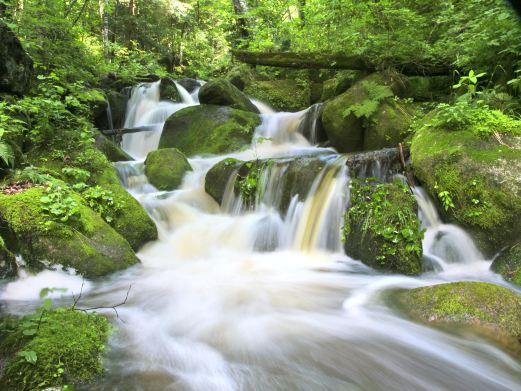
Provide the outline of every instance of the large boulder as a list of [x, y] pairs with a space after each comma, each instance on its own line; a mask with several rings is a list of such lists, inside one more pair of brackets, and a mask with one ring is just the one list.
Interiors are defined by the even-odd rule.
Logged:
[[[95, 212], [87, 206], [79, 195], [62, 187], [56, 187], [49, 191], [42, 187], [33, 187], [18, 193], [9, 195], [0, 194], [0, 215], [2, 235], [11, 251], [21, 254], [30, 270], [37, 271], [55, 265], [61, 265], [66, 268], [73, 268], [80, 274], [90, 278], [105, 275], [126, 268], [139, 262], [128, 243]], [[63, 210], [70, 210], [71, 214], [66, 214]], [[44, 210], [44, 204], [49, 207]]]
[[419, 275], [422, 269], [422, 244], [423, 234], [417, 214], [417, 203], [410, 191], [399, 181], [384, 184], [366, 183], [354, 179], [351, 190], [350, 206], [345, 215], [345, 223], [343, 232], [346, 254], [374, 268], [409, 275]]
[[165, 123], [158, 148], [177, 148], [187, 156], [206, 154], [220, 154], [237, 151], [251, 144], [255, 128], [260, 124], [260, 119], [257, 114], [228, 107], [209, 105], [201, 105], [185, 108], [173, 114]]
[[408, 131], [415, 113], [415, 109], [413, 105], [403, 100], [386, 99], [378, 108], [366, 123], [366, 126], [364, 134], [363, 149], [368, 151], [371, 150], [379, 150], [385, 148], [394, 147], [405, 140], [409, 133]]
[[174, 102], [181, 102], [182, 100], [178, 90], [175, 83], [171, 78], [166, 77], [161, 79], [160, 92], [160, 100], [168, 100]]
[[[109, 336], [111, 327], [107, 319], [95, 313], [86, 313], [72, 309], [59, 308], [51, 310], [39, 310], [20, 319], [5, 317], [0, 324], [0, 360], [2, 364], [2, 372], [0, 380], [0, 389], [7, 391], [62, 390], [66, 384], [70, 390], [75, 385], [84, 388], [86, 383], [93, 382], [103, 374], [102, 355]], [[37, 329], [34, 334], [28, 331]]]
[[177, 149], [173, 148], [167, 148], [150, 152], [147, 157], [145, 163], [145, 172], [149, 182], [159, 190], [171, 191], [179, 187], [186, 172], [193, 170], [184, 154]]
[[247, 95], [266, 103], [277, 111], [291, 112], [295, 112], [303, 110], [310, 106], [311, 102], [311, 94], [310, 87], [307, 83], [299, 84], [296, 80], [290, 79], [285, 80], [259, 81], [256, 80], [247, 85], [244, 91]]
[[495, 271], [503, 276], [505, 280], [521, 286], [521, 243], [517, 243], [510, 247], [503, 250], [494, 260], [491, 266], [491, 270]]
[[[461, 226], [471, 233], [481, 250], [490, 256], [507, 246], [515, 244], [521, 236], [521, 226], [518, 221], [521, 213], [521, 122], [505, 115], [500, 112], [466, 106], [462, 108], [447, 106], [431, 112], [419, 126], [411, 145], [411, 157], [415, 174], [434, 199], [440, 204], [440, 208], [446, 219]], [[456, 117], [452, 116], [455, 110], [464, 110]]]
[[202, 104], [206, 104], [228, 106], [237, 109], [255, 113], [259, 113], [259, 111], [255, 105], [251, 102], [249, 98], [245, 95], [236, 87], [228, 81], [224, 79], [216, 79], [218, 80], [213, 80], [205, 84], [199, 91], [199, 99]]
[[402, 309], [407, 312], [412, 319], [424, 323], [435, 326], [458, 326], [490, 337], [501, 343], [510, 350], [519, 352], [521, 348], [521, 296], [504, 287], [482, 282], [456, 282], [425, 287], [399, 292], [393, 296]]
[[33, 62], [22, 46], [19, 40], [8, 26], [4, 22], [0, 20], [0, 92], [4, 92], [22, 95], [28, 91], [30, 87], [33, 74]]

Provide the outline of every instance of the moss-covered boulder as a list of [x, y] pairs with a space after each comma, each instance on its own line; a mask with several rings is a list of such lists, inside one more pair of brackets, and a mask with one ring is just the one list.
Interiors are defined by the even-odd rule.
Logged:
[[427, 101], [440, 99], [448, 97], [451, 93], [453, 82], [451, 76], [412, 76], [407, 79], [405, 90], [405, 96], [418, 101]]
[[224, 106], [228, 106], [236, 109], [255, 113], [259, 113], [259, 111], [255, 105], [251, 102], [249, 98], [236, 87], [228, 81], [224, 79], [216, 79], [205, 84], [199, 91], [199, 99], [202, 104], [207, 104]]
[[296, 80], [290, 79], [282, 80], [260, 81], [256, 80], [247, 85], [244, 91], [247, 95], [266, 103], [277, 111], [292, 112], [297, 112], [305, 109], [311, 105], [310, 92], [310, 87], [308, 83], [299, 84]]
[[382, 101], [394, 95], [393, 89], [394, 84], [389, 81], [382, 75], [378, 73], [374, 73], [355, 84], [345, 92], [335, 98], [324, 103], [321, 118], [321, 122], [332, 146], [340, 152], [351, 152], [363, 150], [364, 144], [364, 139], [365, 121], [369, 119], [378, 109]]
[[384, 184], [366, 183], [355, 180], [352, 184], [350, 206], [345, 215], [344, 240], [346, 254], [376, 269], [399, 273], [407, 275], [419, 275], [422, 269], [421, 261], [423, 232], [417, 214], [417, 204], [415, 199], [408, 188], [399, 181]]
[[150, 183], [158, 189], [168, 191], [173, 190], [179, 187], [186, 172], [193, 170], [184, 154], [177, 149], [173, 148], [167, 148], [165, 149], [160, 149], [149, 153], [145, 162], [145, 172]]
[[378, 108], [366, 123], [366, 126], [364, 134], [363, 149], [368, 151], [371, 150], [378, 150], [390, 147], [395, 147], [400, 143], [404, 141], [409, 134], [408, 131], [415, 113], [415, 109], [412, 104], [402, 100], [386, 99]]
[[516, 244], [502, 251], [494, 260], [491, 266], [491, 270], [500, 274], [508, 281], [521, 286], [521, 243], [516, 243]]
[[33, 62], [22, 46], [19, 40], [11, 29], [0, 19], [0, 92], [4, 92], [22, 95], [28, 91], [30, 87], [33, 75]]
[[106, 137], [102, 134], [96, 135], [94, 146], [107, 157], [108, 160], [112, 162], [126, 161], [130, 161], [135, 160], [119, 147]]
[[55, 265], [61, 265], [67, 268], [74, 268], [79, 274], [89, 277], [102, 276], [126, 268], [139, 262], [127, 241], [106, 223], [101, 216], [86, 206], [82, 198], [71, 190], [56, 185], [48, 188], [34, 187], [13, 195], [0, 194], [0, 217], [2, 234], [10, 250], [21, 254], [29, 269], [36, 271]]
[[[65, 385], [74, 386], [84, 385], [94, 381], [103, 374], [102, 359], [102, 354], [109, 335], [110, 327], [107, 320], [102, 316], [95, 314], [89, 314], [69, 309], [57, 309], [49, 311], [38, 312], [18, 320], [11, 318], [5, 318], [0, 324], [0, 353], [3, 363], [3, 368], [0, 380], [0, 389], [7, 391], [28, 391], [60, 388]], [[32, 335], [26, 335], [31, 328], [38, 330]]]
[[4, 240], [0, 236], [0, 279], [12, 278], [17, 276], [18, 269], [15, 257], [13, 253], [6, 247]]
[[323, 85], [323, 89], [321, 97], [321, 101], [324, 102], [337, 96], [343, 93], [353, 86], [356, 82], [368, 75], [364, 71], [347, 70], [342, 71], [338, 71], [335, 77], [324, 81]]
[[[521, 122], [508, 117], [500, 112], [463, 106], [459, 107], [443, 106], [427, 116], [419, 126], [411, 146], [411, 157], [415, 173], [432, 197], [437, 200], [444, 215], [448, 220], [461, 226], [470, 232], [476, 240], [481, 250], [490, 256], [505, 247], [516, 243], [521, 235], [521, 226], [518, 221], [521, 214], [521, 128]], [[460, 113], [454, 118], [455, 112]]]
[[182, 100], [180, 96], [179, 92], [174, 81], [170, 78], [166, 77], [161, 79], [160, 90], [160, 100], [168, 100], [174, 102], [181, 102]]
[[207, 154], [219, 154], [231, 152], [242, 149], [250, 144], [256, 127], [260, 124], [260, 117], [256, 114], [227, 107], [211, 105], [200, 105], [183, 109], [173, 114], [165, 123], [158, 148], [177, 148], [187, 156]]
[[402, 308], [415, 320], [435, 326], [465, 326], [481, 334], [485, 334], [501, 342], [508, 348], [518, 352], [521, 348], [521, 296], [504, 287], [482, 282], [458, 282], [425, 287], [399, 292], [393, 297]]
[[207, 173], [205, 179], [205, 191], [221, 206], [226, 188], [230, 180], [234, 180], [233, 175], [239, 171], [245, 162], [232, 158], [227, 158], [214, 165]]

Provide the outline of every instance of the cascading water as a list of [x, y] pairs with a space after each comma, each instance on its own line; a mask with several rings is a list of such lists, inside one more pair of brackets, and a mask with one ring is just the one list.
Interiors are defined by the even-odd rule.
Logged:
[[[158, 192], [146, 182], [142, 162], [118, 163], [118, 169], [125, 185], [140, 201], [158, 224], [161, 239], [146, 246], [139, 254], [142, 264], [113, 276], [89, 283], [89, 291], [82, 299], [87, 306], [109, 305], [119, 302], [132, 284], [131, 295], [126, 305], [118, 309], [120, 319], [107, 351], [107, 374], [98, 385], [89, 386], [88, 390], [191, 390], [196, 391], [259, 390], [401, 390], [519, 390], [520, 364], [489, 342], [477, 337], [461, 337], [411, 322], [392, 311], [383, 299], [390, 289], [410, 288], [463, 279], [504, 282], [485, 268], [456, 268], [466, 262], [488, 265], [477, 251], [464, 240], [464, 232], [441, 223], [431, 203], [419, 188], [416, 193], [427, 233], [424, 245], [429, 258], [435, 259], [436, 269], [417, 278], [381, 274], [343, 255], [339, 234], [343, 208], [348, 200], [348, 176], [344, 158], [327, 149], [316, 148], [297, 131], [302, 122], [302, 113], [264, 113], [251, 149], [222, 156], [189, 158], [193, 171], [187, 173], [180, 188], [172, 192]], [[261, 173], [254, 204], [247, 208], [233, 191], [234, 177], [229, 180], [223, 205], [218, 205], [204, 190], [205, 175], [212, 166], [226, 157], [250, 160], [273, 158], [293, 159], [313, 155], [325, 163], [304, 194], [292, 194], [285, 211], [280, 211], [282, 189], [289, 165], [285, 163], [271, 165]], [[127, 118], [131, 126], [154, 123], [162, 126], [163, 116], [149, 114], [159, 109], [158, 84], [147, 84], [134, 89]], [[135, 144], [128, 140], [124, 148], [143, 158], [153, 145]]]

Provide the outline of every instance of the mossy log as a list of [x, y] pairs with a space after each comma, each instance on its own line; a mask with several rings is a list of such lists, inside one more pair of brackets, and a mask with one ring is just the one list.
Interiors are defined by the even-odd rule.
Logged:
[[[289, 68], [316, 69], [343, 69], [367, 71], [375, 71], [377, 67], [371, 60], [358, 55], [337, 55], [314, 53], [271, 52], [262, 52], [240, 51], [233, 51], [234, 59], [247, 64]], [[404, 74], [409, 76], [430, 75], [449, 75], [453, 69], [448, 64], [418, 63], [400, 64], [397, 68]]]

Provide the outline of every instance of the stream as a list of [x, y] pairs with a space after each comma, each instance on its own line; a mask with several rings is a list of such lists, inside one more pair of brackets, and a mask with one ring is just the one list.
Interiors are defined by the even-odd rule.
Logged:
[[[421, 219], [426, 230], [424, 245], [425, 258], [430, 270], [415, 278], [378, 272], [343, 254], [341, 238], [342, 215], [349, 198], [349, 177], [344, 157], [332, 150], [315, 146], [313, 114], [306, 111], [298, 113], [276, 113], [260, 102], [252, 101], [260, 108], [262, 120], [250, 148], [223, 156], [188, 158], [193, 170], [186, 175], [180, 188], [171, 192], [160, 192], [147, 182], [143, 162], [148, 152], [157, 148], [164, 122], [171, 114], [187, 106], [198, 104], [197, 90], [191, 94], [178, 85], [183, 100], [182, 104], [159, 101], [159, 82], [135, 86], [128, 106], [125, 127], [153, 126], [155, 130], [124, 135], [122, 146], [137, 161], [115, 163], [124, 186], [137, 198], [158, 225], [160, 239], [143, 247], [138, 254], [141, 264], [103, 279], [84, 282], [82, 302], [84, 306], [112, 305], [121, 302], [131, 285], [128, 303], [118, 308], [118, 318], [113, 311], [104, 311], [116, 326], [105, 355], [106, 377], [86, 390], [264, 391], [367, 390], [519, 390], [521, 386], [521, 363], [484, 338], [437, 330], [411, 321], [387, 303], [388, 293], [397, 288], [412, 288], [453, 281], [486, 281], [516, 289], [488, 269], [492, 261], [484, 259], [466, 232], [456, 226], [444, 224], [423, 189], [416, 189]], [[228, 186], [221, 208], [204, 190], [205, 173], [215, 164], [226, 157], [248, 160], [277, 157], [288, 158], [313, 155], [327, 162], [304, 197], [294, 197], [284, 215], [279, 212], [281, 182], [284, 177], [284, 164], [263, 172], [254, 208], [247, 208]], [[9, 312], [21, 311], [19, 302], [37, 299], [39, 289], [52, 285], [79, 292], [82, 278], [62, 271], [47, 271], [34, 276], [26, 275], [2, 288], [1, 298]]]

